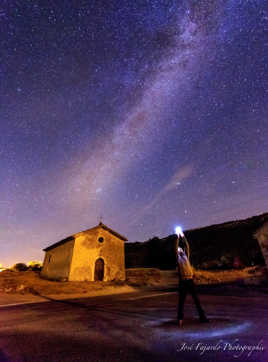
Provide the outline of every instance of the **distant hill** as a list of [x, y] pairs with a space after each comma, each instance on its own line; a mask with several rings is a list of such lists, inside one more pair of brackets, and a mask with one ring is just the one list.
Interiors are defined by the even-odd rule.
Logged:
[[[266, 265], [259, 244], [254, 235], [268, 220], [268, 213], [252, 217], [247, 219], [227, 222], [220, 224], [184, 231], [189, 242], [191, 251], [190, 260], [196, 268], [207, 269], [224, 269], [254, 265]], [[126, 268], [141, 267], [154, 267], [165, 270], [176, 268], [175, 245], [176, 235], [173, 234], [161, 239], [156, 237], [143, 242], [125, 243]]]

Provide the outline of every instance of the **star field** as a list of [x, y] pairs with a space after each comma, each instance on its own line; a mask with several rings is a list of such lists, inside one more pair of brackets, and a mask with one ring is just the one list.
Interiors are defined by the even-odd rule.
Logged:
[[142, 241], [155, 236], [163, 237], [173, 233], [176, 223], [188, 229], [256, 215], [268, 211], [268, 119], [268, 15], [266, 2], [261, 0], [139, 1], [68, 1], [4, 1], [0, 5], [1, 49], [0, 60], [0, 179], [1, 202], [0, 215], [1, 264], [7, 265], [17, 262], [43, 258], [42, 248], [72, 234], [96, 225], [101, 214], [103, 222], [128, 237], [129, 241]]

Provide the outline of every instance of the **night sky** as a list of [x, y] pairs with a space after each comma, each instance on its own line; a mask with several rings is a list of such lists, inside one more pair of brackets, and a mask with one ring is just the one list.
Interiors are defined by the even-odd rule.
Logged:
[[88, 1], [76, 0], [1, 0], [0, 9], [0, 200], [0, 240], [1, 244], [0, 263], [7, 266], [16, 262], [43, 259], [43, 248], [72, 234], [95, 226], [102, 215], [102, 221], [132, 241], [143, 241], [154, 236], [163, 237], [174, 233], [174, 226], [178, 224], [187, 229], [248, 217], [268, 211], [268, 3], [264, 0], [168, 0], [92, 0]]

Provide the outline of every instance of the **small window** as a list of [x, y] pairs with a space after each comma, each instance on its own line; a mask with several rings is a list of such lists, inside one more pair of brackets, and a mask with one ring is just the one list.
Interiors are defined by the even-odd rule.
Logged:
[[49, 255], [48, 258], [48, 263], [50, 263], [51, 259], [51, 255]]
[[103, 237], [99, 237], [98, 240], [101, 244], [102, 243], [104, 242], [104, 238]]

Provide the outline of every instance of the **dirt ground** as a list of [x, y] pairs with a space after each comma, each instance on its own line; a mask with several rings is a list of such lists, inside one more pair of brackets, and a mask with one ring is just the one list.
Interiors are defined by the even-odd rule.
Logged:
[[[260, 266], [254, 266], [241, 269], [219, 270], [209, 270], [211, 271], [203, 270], [194, 270], [194, 279], [196, 284], [200, 285], [223, 284], [230, 283], [240, 285], [265, 285], [268, 281], [268, 273], [266, 267]], [[161, 271], [161, 283], [174, 283], [177, 279], [177, 271]]]
[[[193, 361], [224, 362], [235, 361], [261, 362], [268, 361], [267, 338], [267, 301], [268, 281], [266, 269], [261, 267], [252, 267], [241, 270], [217, 271], [194, 271], [200, 299], [210, 323], [204, 325], [199, 323], [192, 298], [186, 299], [184, 324], [182, 328], [178, 328], [176, 317], [178, 276], [176, 271], [161, 271], [157, 269], [128, 269], [126, 282], [117, 283], [87, 282], [58, 282], [41, 279], [37, 272], [0, 272], [0, 361], [6, 362], [39, 361], [105, 361], [109, 362], [116, 361]], [[260, 344], [263, 350], [252, 353], [247, 351], [236, 353], [236, 348], [254, 347]], [[216, 351], [208, 348], [219, 347]], [[205, 347], [209, 349], [205, 351], [199, 348]]]
[[[40, 277], [39, 272], [29, 271], [20, 272], [7, 270], [0, 273], [0, 294], [16, 294], [25, 295], [30, 294], [38, 296], [56, 296], [69, 298], [70, 297], [82, 297], [130, 292], [135, 291], [141, 287], [151, 286], [162, 287], [175, 286], [178, 282], [178, 276], [176, 270], [167, 271], [163, 271], [153, 268], [127, 269], [127, 279], [123, 282], [118, 281], [110, 282], [63, 282], [46, 280]], [[199, 285], [234, 283], [238, 285], [261, 285], [268, 281], [267, 270], [263, 267], [256, 266], [239, 270], [209, 271], [195, 270], [195, 282]]]

